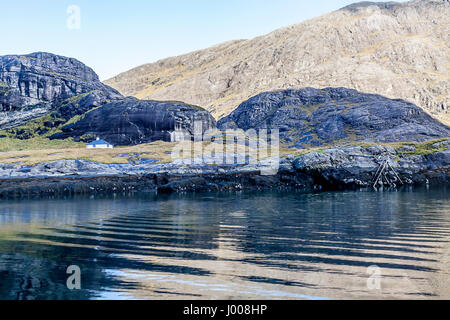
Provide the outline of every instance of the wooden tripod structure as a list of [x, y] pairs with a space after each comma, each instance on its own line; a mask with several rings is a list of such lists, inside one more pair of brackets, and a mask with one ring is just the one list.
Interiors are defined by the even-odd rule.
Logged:
[[382, 158], [379, 168], [378, 168], [373, 180], [373, 188], [376, 189], [378, 184], [379, 185], [393, 187], [397, 187], [397, 184], [403, 185], [403, 182], [395, 170], [390, 163], [390, 159], [387, 157], [383, 159]]

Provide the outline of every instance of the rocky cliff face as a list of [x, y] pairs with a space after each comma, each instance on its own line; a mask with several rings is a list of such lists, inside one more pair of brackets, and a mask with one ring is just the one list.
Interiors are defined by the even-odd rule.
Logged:
[[280, 130], [280, 136], [283, 142], [302, 147], [353, 141], [391, 142], [408, 141], [422, 141], [450, 136], [450, 128], [437, 121], [418, 107], [402, 100], [393, 100], [377, 95], [361, 93], [355, 90], [343, 88], [330, 88], [322, 89], [307, 88], [299, 90], [284, 90], [263, 93], [256, 96], [243, 103], [227, 117], [221, 119], [218, 123], [219, 129], [232, 129], [239, 128], [245, 130], [267, 128], [276, 128]]
[[291, 88], [314, 87], [318, 88], [333, 87], [346, 87], [395, 99], [400, 98], [417, 105], [440, 119], [446, 124], [450, 124], [449, 106], [450, 102], [449, 60], [450, 50], [450, 2], [446, 0], [415, 0], [403, 3], [359, 3], [303, 23], [275, 31], [267, 35], [250, 40], [229, 42], [207, 49], [141, 66], [117, 76], [105, 82], [124, 94], [146, 99], [168, 100], [172, 99], [203, 106], [218, 119], [230, 114], [239, 104], [260, 92]]
[[49, 138], [54, 139], [63, 139], [71, 137], [76, 141], [82, 141], [87, 142], [98, 136], [115, 145], [134, 145], [151, 142], [159, 140], [166, 141], [171, 141], [171, 132], [175, 131], [175, 127], [182, 129], [194, 136], [196, 122], [203, 132], [210, 129], [216, 128], [216, 123], [210, 113], [198, 107], [189, 105], [179, 102], [170, 102], [142, 101], [131, 97], [105, 104], [101, 107], [85, 114], [83, 118], [77, 122], [62, 127], [62, 132], [54, 135]]
[[93, 92], [101, 93], [105, 100], [123, 98], [116, 90], [102, 84], [94, 71], [77, 60], [48, 53], [35, 53], [27, 55], [9, 55], [0, 57], [0, 130], [11, 128], [25, 123], [30, 120], [43, 116], [54, 110], [58, 110], [63, 105], [69, 103], [71, 98]]
[[90, 141], [98, 135], [116, 145], [132, 145], [160, 140], [171, 141], [170, 133], [175, 130], [175, 125], [193, 135], [195, 121], [200, 122], [204, 130], [215, 128], [216, 122], [207, 111], [197, 107], [175, 102], [140, 101], [134, 98], [125, 98], [115, 90], [101, 83], [94, 71], [77, 60], [46, 53], [35, 53], [23, 56], [0, 56], [0, 123], [1, 137], [16, 138], [23, 140], [42, 135], [51, 139], [64, 139], [70, 137], [77, 141]]

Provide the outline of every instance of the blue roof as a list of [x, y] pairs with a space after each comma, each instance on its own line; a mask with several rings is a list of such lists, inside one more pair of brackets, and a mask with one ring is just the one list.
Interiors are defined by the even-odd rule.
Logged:
[[103, 140], [99, 139], [100, 140], [95, 140], [87, 145], [94, 145], [92, 146], [99, 145], [109, 145], [111, 144]]

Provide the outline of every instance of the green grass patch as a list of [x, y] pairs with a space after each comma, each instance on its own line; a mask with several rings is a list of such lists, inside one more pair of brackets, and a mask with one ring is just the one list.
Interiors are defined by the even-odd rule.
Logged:
[[[0, 152], [7, 152], [12, 151], [49, 149], [72, 148], [76, 148], [85, 147], [85, 144], [80, 142], [74, 142], [72, 138], [60, 140], [57, 139], [53, 140], [48, 139], [50, 136], [61, 131], [61, 129], [66, 123], [64, 119], [58, 117], [56, 113], [54, 112], [49, 114], [27, 122], [25, 125], [20, 126], [5, 130], [0, 131]], [[75, 122], [76, 119], [71, 120]]]
[[73, 124], [79, 121], [84, 118], [84, 115], [76, 115], [73, 117], [61, 126], [63, 127], [67, 125]]
[[[357, 146], [361, 146], [363, 148], [367, 148], [378, 145], [383, 146], [389, 146], [393, 148], [399, 153], [407, 155], [424, 155], [431, 154], [444, 151], [450, 149], [445, 146], [436, 147], [432, 146], [440, 142], [450, 141], [450, 138], [438, 138], [440, 139], [435, 139], [422, 142], [395, 142], [391, 143], [369, 142], [359, 142], [357, 141], [349, 143], [349, 145]], [[414, 151], [402, 150], [401, 149], [406, 146], [412, 146], [416, 149]]]
[[23, 139], [27, 139], [34, 138], [38, 136], [43, 136], [47, 137], [54, 133], [58, 132], [60, 125], [65, 122], [65, 120], [57, 116], [57, 113], [53, 112], [47, 115], [28, 121], [26, 124], [9, 129], [4, 130], [0, 131], [0, 136], [5, 136], [10, 138]]
[[91, 94], [95, 92], [101, 92], [98, 90], [94, 90], [86, 93], [80, 94], [76, 96], [71, 97], [65, 100], [61, 106], [61, 108], [66, 106], [70, 104], [75, 104], [77, 103], [90, 94]]
[[4, 82], [1, 82], [0, 80], [0, 94], [2, 95], [6, 95], [8, 94], [10, 90], [8, 85]]
[[[441, 146], [432, 146], [440, 142], [444, 142], [450, 140], [450, 138], [443, 138], [439, 139], [430, 140], [425, 142], [414, 142], [394, 143], [390, 144], [395, 150], [404, 154], [409, 155], [426, 155], [444, 151], [448, 149], [448, 147], [443, 145]], [[414, 151], [402, 150], [398, 150], [406, 146], [412, 146], [416, 149]]]
[[72, 138], [61, 140], [51, 140], [46, 137], [39, 136], [32, 138], [23, 140], [15, 138], [5, 137], [7, 138], [0, 138], [0, 152], [20, 151], [29, 150], [43, 150], [56, 149], [79, 148], [85, 148], [85, 143], [74, 142]]
[[[67, 125], [75, 123], [84, 118], [85, 114], [98, 108], [98, 107], [90, 110], [82, 115], [77, 115], [66, 121], [66, 119], [60, 117], [57, 111], [54, 111], [41, 117], [28, 121], [26, 124], [9, 129], [4, 130], [0, 130], [0, 152], [30, 150], [69, 148], [78, 148], [86, 146], [81, 142], [74, 142], [72, 138], [60, 140], [50, 140], [49, 137], [57, 133], [60, 133], [62, 128]], [[76, 103], [82, 99], [95, 91], [91, 91], [65, 100], [64, 105]], [[86, 138], [90, 138], [95, 139], [95, 136]]]

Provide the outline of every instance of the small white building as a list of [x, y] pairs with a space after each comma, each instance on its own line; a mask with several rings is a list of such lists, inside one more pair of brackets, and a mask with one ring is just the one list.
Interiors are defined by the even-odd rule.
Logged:
[[88, 149], [109, 149], [113, 148], [113, 145], [105, 141], [100, 139], [101, 138], [97, 138], [96, 140], [90, 143], [85, 147]]
[[170, 138], [171, 142], [177, 142], [186, 141], [190, 141], [191, 139], [191, 135], [185, 130], [183, 128], [181, 125], [181, 124], [176, 123], [175, 126], [175, 131], [171, 132], [170, 134]]

